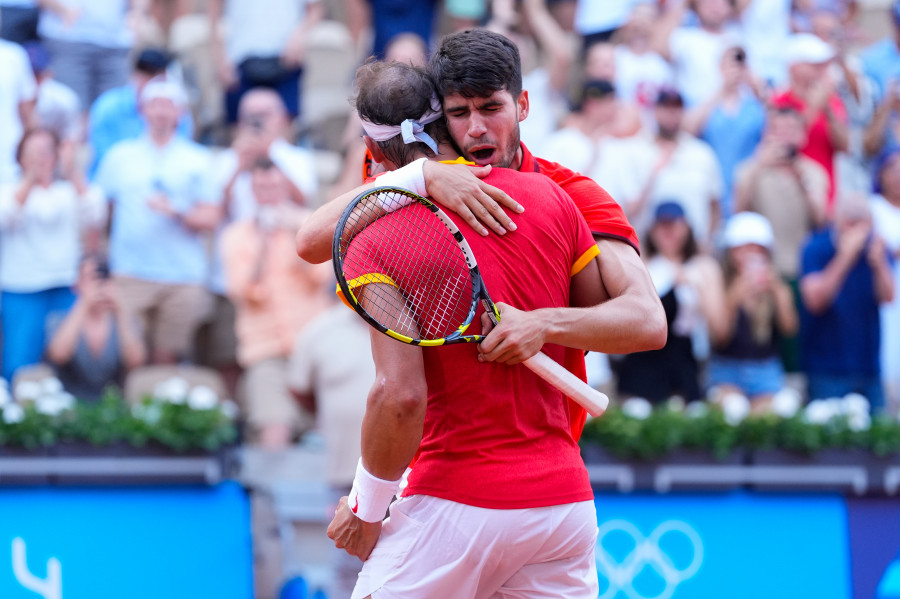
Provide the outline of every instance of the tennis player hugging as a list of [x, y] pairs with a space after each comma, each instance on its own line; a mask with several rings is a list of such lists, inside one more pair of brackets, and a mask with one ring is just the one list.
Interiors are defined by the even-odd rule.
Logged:
[[[583, 378], [585, 350], [620, 354], [661, 348], [666, 340], [666, 322], [658, 297], [638, 256], [636, 236], [616, 203], [593, 181], [556, 164], [535, 157], [519, 141], [519, 124], [528, 114], [528, 95], [522, 88], [519, 52], [507, 38], [484, 30], [470, 30], [446, 37], [425, 71], [406, 64], [369, 62], [358, 70], [356, 107], [363, 122], [368, 150], [389, 172], [322, 206], [297, 234], [298, 254], [311, 263], [331, 259], [332, 238], [342, 212], [359, 193], [380, 186], [401, 187], [431, 198], [446, 209], [471, 248], [500, 316], [497, 326], [483, 313], [472, 322], [471, 332], [488, 334], [482, 342], [423, 349], [372, 330], [371, 341], [377, 376], [369, 394], [361, 435], [362, 455], [349, 497], [342, 499], [327, 533], [337, 546], [365, 561], [352, 598], [596, 598], [599, 590], [594, 554], [597, 525], [591, 486], [577, 444], [585, 418], [583, 409], [520, 363], [541, 351]], [[395, 500], [403, 474], [414, 460], [402, 497]], [[513, 224], [504, 208], [516, 213]]]

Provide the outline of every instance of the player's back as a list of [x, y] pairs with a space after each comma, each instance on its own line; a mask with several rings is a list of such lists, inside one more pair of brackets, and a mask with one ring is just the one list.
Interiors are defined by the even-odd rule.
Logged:
[[[471, 343], [424, 350], [429, 401], [421, 452], [409, 480], [408, 494], [427, 494], [482, 507], [508, 509], [559, 504], [590, 499], [592, 495], [578, 447], [572, 437], [569, 403], [563, 394], [522, 365], [512, 366], [477, 362], [477, 348]], [[596, 249], [588, 227], [570, 199], [555, 184], [542, 175], [495, 169], [485, 181], [503, 190], [526, 207], [524, 213], [517, 216], [517, 230], [506, 235], [480, 236], [454, 215], [450, 215], [468, 241], [492, 299], [523, 310], [568, 306], [571, 270], [595, 255]], [[564, 348], [547, 344], [542, 351], [562, 363]], [[477, 316], [467, 334], [480, 332], [480, 320]]]

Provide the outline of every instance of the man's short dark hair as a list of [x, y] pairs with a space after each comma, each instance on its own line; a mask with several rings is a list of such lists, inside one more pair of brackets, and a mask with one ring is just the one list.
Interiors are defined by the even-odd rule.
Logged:
[[516, 100], [522, 90], [522, 80], [520, 54], [514, 43], [502, 35], [483, 29], [471, 29], [446, 36], [438, 51], [434, 53], [429, 63], [429, 73], [440, 96], [458, 93], [465, 97], [487, 97], [498, 91], [507, 90]]
[[[358, 68], [356, 75], [357, 94], [354, 103], [360, 117], [374, 124], [398, 126], [406, 119], [418, 119], [430, 110], [435, 90], [425, 70], [406, 63], [371, 61]], [[407, 143], [398, 135], [388, 140], [376, 142], [387, 158], [400, 167], [416, 159], [421, 152], [433, 157], [434, 153], [424, 142]], [[440, 118], [424, 126], [424, 131], [439, 144], [448, 140], [449, 136], [444, 119]]]

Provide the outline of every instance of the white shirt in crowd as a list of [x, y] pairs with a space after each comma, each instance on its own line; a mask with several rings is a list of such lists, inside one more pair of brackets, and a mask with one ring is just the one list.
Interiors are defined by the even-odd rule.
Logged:
[[8, 183], [0, 186], [0, 288], [6, 291], [28, 293], [72, 285], [76, 282], [81, 255], [81, 229], [101, 226], [105, 220], [106, 206], [102, 191], [93, 186], [81, 197], [69, 181], [56, 181], [47, 188], [34, 187], [22, 207], [14, 199], [19, 183]]
[[752, 72], [775, 87], [781, 87], [787, 80], [787, 68], [784, 49], [790, 34], [790, 20], [792, 0], [752, 0], [741, 13], [742, 34], [748, 57], [749, 66]]
[[564, 128], [551, 135], [547, 140], [542, 157], [548, 160], [555, 161], [592, 179], [618, 201], [622, 202], [620, 198], [630, 190], [628, 179], [624, 178], [630, 168], [627, 156], [622, 154], [629, 149], [629, 142], [608, 135], [598, 140], [592, 139], [576, 128]]
[[[225, 278], [220, 249], [221, 234], [227, 225], [233, 222], [255, 218], [257, 211], [256, 201], [252, 189], [250, 172], [243, 172], [238, 175], [232, 187], [231, 198], [228, 213], [218, 228], [215, 235], [215, 249], [208, 287], [214, 292], [225, 296]], [[304, 195], [308, 201], [314, 199], [318, 189], [318, 181], [316, 173], [313, 154], [309, 151], [282, 140], [277, 140], [269, 147], [269, 158], [278, 168]], [[233, 176], [238, 167], [238, 157], [234, 150], [228, 149], [219, 153], [215, 161], [215, 181], [216, 197], [224, 200], [224, 188]]]
[[308, 4], [314, 4], [309, 0], [267, 0], [262, 10], [257, 0], [225, 0], [224, 17], [227, 34], [225, 43], [228, 59], [237, 64], [250, 57], [272, 57], [279, 56], [284, 48], [293, 30], [304, 20]]
[[0, 183], [14, 181], [18, 172], [18, 166], [15, 159], [16, 148], [24, 130], [19, 111], [21, 103], [35, 100], [36, 84], [26, 52], [19, 45], [0, 39]]
[[523, 89], [529, 92], [529, 110], [528, 117], [520, 123], [520, 134], [521, 140], [535, 156], [544, 157], [544, 150], [547, 140], [558, 128], [560, 120], [568, 113], [568, 103], [566, 98], [551, 86], [549, 70], [543, 67], [534, 68], [528, 75], [523, 77]]
[[66, 23], [58, 13], [48, 10], [42, 11], [39, 26], [39, 32], [42, 38], [74, 42], [87, 43], [106, 48], [131, 48], [134, 37], [131, 27], [128, 26], [127, 17], [129, 9], [129, 0], [59, 0], [59, 3], [78, 12], [78, 18], [71, 23]]
[[69, 140], [76, 141], [81, 138], [82, 130], [82, 124], [80, 102], [74, 91], [69, 87], [51, 78], [43, 80], [39, 85], [35, 111], [39, 126], [53, 131], [60, 140], [68, 141]]
[[634, 6], [648, 0], [578, 0], [575, 15], [575, 30], [582, 35], [604, 32], [619, 28], [629, 19]]
[[327, 479], [335, 487], [351, 486], [361, 452], [360, 434], [368, 393], [376, 374], [370, 346], [369, 328], [354, 311], [341, 304], [337, 304], [311, 321], [299, 335], [287, 369], [289, 387], [300, 393], [314, 393], [317, 401], [318, 425], [325, 439], [327, 454]]
[[[631, 221], [639, 232], [645, 232], [650, 223], [650, 217], [658, 204], [664, 201], [675, 201], [681, 204], [698, 243], [710, 242], [711, 204], [721, 199], [724, 186], [720, 169], [716, 156], [708, 144], [686, 133], [680, 133], [675, 151], [663, 168], [658, 174], [643, 212]], [[626, 177], [623, 182], [622, 203], [626, 204], [637, 198], [661, 158], [661, 151], [653, 139], [645, 136], [637, 136], [629, 140], [628, 147], [616, 153], [620, 165], [617, 170], [625, 173]]]
[[186, 212], [199, 203], [219, 203], [212, 179], [212, 159], [206, 148], [179, 136], [174, 137], [165, 147], [159, 148], [145, 136], [136, 139], [123, 141], [113, 146], [101, 163], [95, 180], [103, 189], [113, 206], [113, 217], [109, 251], [111, 271], [116, 274], [157, 282], [175, 284], [205, 284], [208, 274], [208, 259], [205, 237], [192, 231], [176, 220], [157, 212], [148, 205], [148, 201], [157, 194], [164, 194], [173, 208], [180, 213]]
[[720, 33], [711, 33], [699, 27], [683, 27], [674, 30], [669, 40], [669, 48], [672, 65], [675, 73], [676, 85], [684, 98], [687, 106], [695, 106], [702, 103], [718, 91], [722, 85], [720, 64], [722, 55], [728, 48], [740, 44], [741, 38], [737, 29], [731, 27]]
[[674, 74], [670, 65], [656, 52], [649, 51], [639, 54], [633, 52], [623, 45], [618, 45], [615, 50], [616, 93], [619, 98], [627, 101], [636, 103], [642, 107], [647, 108], [652, 106], [661, 87], [674, 84]]

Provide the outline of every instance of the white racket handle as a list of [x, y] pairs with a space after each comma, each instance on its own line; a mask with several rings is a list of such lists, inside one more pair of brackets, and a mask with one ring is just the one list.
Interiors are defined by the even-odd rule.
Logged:
[[561, 391], [570, 398], [582, 406], [592, 416], [599, 416], [605, 412], [609, 402], [608, 396], [590, 386], [544, 353], [540, 352], [522, 363], [531, 370]]

